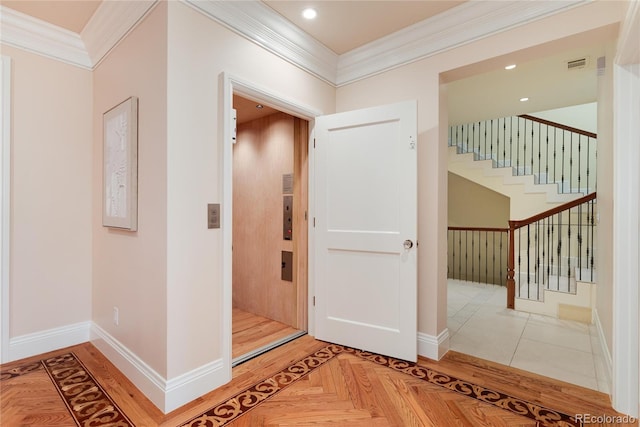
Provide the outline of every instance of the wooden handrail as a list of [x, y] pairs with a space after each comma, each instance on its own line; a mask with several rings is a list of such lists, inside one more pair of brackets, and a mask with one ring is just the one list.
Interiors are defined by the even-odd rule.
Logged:
[[491, 232], [509, 232], [509, 228], [498, 228], [476, 227], [458, 227], [450, 226], [449, 225], [448, 230], [453, 231], [470, 231]]
[[596, 199], [596, 192], [595, 192], [575, 200], [554, 208], [548, 210], [539, 214], [523, 220], [509, 220], [509, 250], [507, 262], [507, 308], [513, 309], [515, 306], [515, 231], [518, 229], [572, 208]]
[[543, 119], [528, 115], [524, 114], [525, 115], [519, 115], [518, 117], [538, 122], [547, 125], [559, 128], [565, 130], [583, 135], [592, 138], [597, 138], [597, 134], [568, 126], [558, 123]]
[[521, 220], [509, 220], [510, 228], [511, 229], [515, 230], [531, 224], [540, 220], [580, 205], [589, 201], [596, 199], [596, 191], [573, 201], [564, 204], [560, 206], [550, 209], [539, 214], [533, 216], [529, 218]]

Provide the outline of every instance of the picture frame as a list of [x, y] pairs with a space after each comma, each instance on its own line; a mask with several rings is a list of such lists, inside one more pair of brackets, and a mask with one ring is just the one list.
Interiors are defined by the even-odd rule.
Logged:
[[103, 118], [103, 226], [133, 231], [137, 231], [137, 227], [138, 141], [138, 97], [132, 96], [104, 113]]

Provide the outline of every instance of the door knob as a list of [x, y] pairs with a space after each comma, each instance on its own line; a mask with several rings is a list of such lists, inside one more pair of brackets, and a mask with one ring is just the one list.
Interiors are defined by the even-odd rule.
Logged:
[[410, 240], [405, 240], [403, 245], [405, 249], [411, 249], [413, 246], [413, 242]]

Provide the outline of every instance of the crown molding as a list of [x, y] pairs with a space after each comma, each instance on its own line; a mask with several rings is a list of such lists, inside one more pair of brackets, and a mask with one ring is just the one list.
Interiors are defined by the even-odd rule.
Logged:
[[273, 10], [262, 2], [256, 0], [238, 1], [196, 0], [181, 0], [186, 4], [244, 37], [293, 64], [307, 71], [328, 83], [335, 84], [338, 55]]
[[341, 86], [436, 54], [489, 36], [520, 25], [552, 15], [587, 2], [589, 0], [565, 0], [561, 1], [469, 1], [451, 9], [341, 55], [338, 64], [336, 86]]
[[585, 3], [592, 0], [534, 1], [469, 1], [449, 10], [339, 56], [260, 1], [254, 0], [233, 2], [212, 0], [182, 0], [183, 2], [248, 39], [327, 82], [338, 87], [392, 69], [538, 19], [546, 17]]
[[137, 1], [103, 1], [80, 34], [81, 38], [84, 42], [93, 67], [96, 67], [106, 56], [128, 33], [133, 30], [142, 19], [158, 4], [158, 0], [139, 0]]
[[86, 50], [84, 42], [78, 34], [0, 5], [0, 25], [2, 29], [0, 37], [0, 42], [4, 44], [32, 52], [73, 65], [86, 69], [92, 69], [92, 63]]
[[0, 5], [0, 25], [2, 29], [0, 39], [2, 43], [38, 54], [89, 70], [95, 68], [106, 56], [157, 4], [159, 0], [141, 0], [139, 1], [106, 1], [102, 2], [82, 32], [78, 34], [60, 27]]
[[[592, 0], [532, 1], [469, 1], [449, 10], [339, 56], [259, 0], [235, 1], [205, 0], [180, 0], [185, 4], [271, 52], [317, 77], [337, 87], [398, 67], [544, 17], [587, 3]], [[158, 4], [158, 0], [103, 1], [80, 35], [4, 7], [0, 6], [1, 42], [88, 69], [94, 69], [118, 43]]]

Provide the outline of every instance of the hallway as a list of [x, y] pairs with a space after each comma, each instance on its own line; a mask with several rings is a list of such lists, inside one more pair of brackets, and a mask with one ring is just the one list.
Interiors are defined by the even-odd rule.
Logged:
[[601, 346], [596, 326], [573, 321], [561, 320], [544, 316], [505, 309], [506, 295], [506, 287], [448, 279], [448, 299], [447, 324], [450, 335], [450, 349], [470, 355], [585, 387], [605, 393], [610, 393]]

